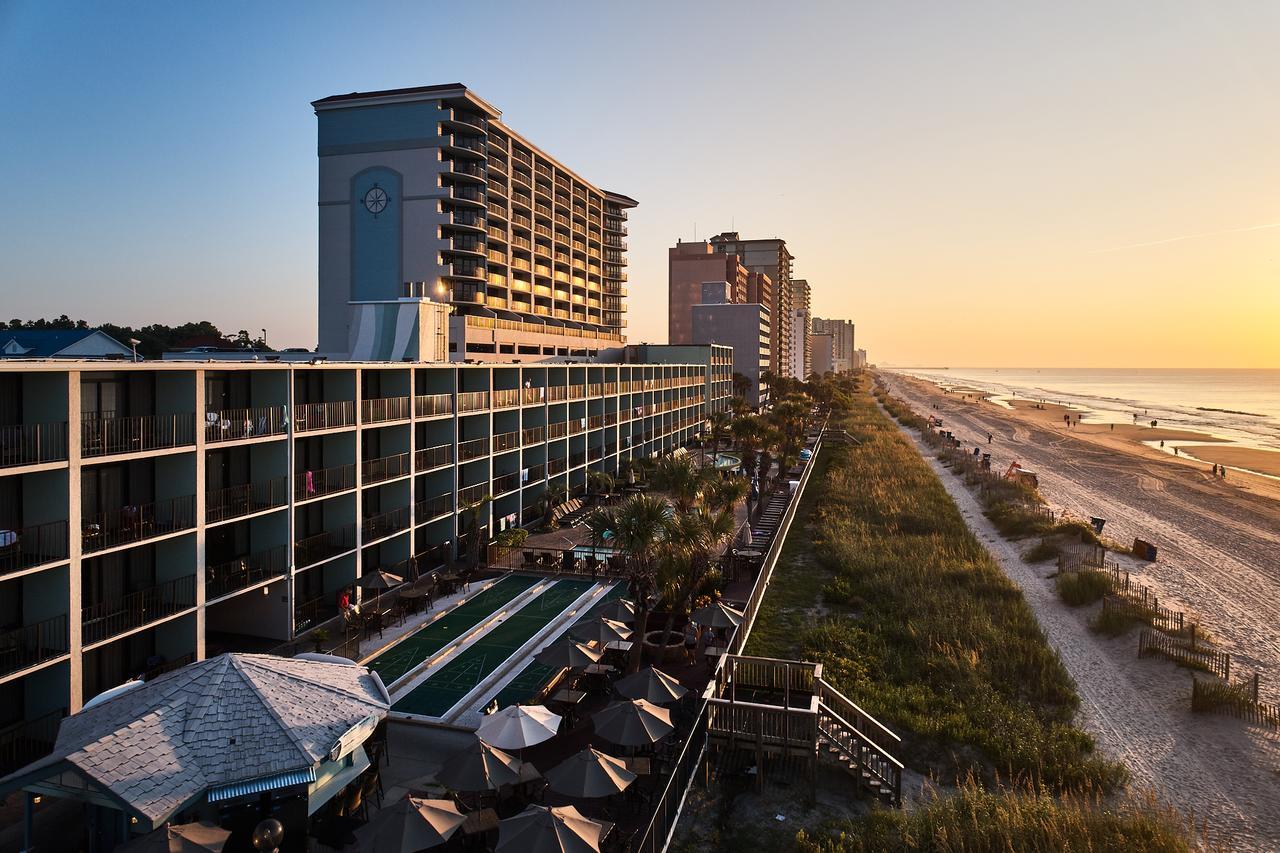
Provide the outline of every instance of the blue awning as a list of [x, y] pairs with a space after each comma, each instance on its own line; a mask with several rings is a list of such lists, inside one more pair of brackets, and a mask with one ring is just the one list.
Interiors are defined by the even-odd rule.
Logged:
[[230, 799], [315, 782], [316, 776], [314, 767], [303, 770], [284, 773], [211, 789], [208, 795], [208, 801], [212, 803]]

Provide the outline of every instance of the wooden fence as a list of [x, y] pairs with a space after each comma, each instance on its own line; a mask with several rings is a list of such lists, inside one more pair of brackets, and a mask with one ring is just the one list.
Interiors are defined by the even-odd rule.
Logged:
[[1230, 654], [1209, 648], [1202, 642], [1197, 645], [1193, 630], [1190, 640], [1182, 640], [1157, 631], [1145, 629], [1140, 633], [1138, 656], [1145, 657], [1159, 655], [1180, 665], [1204, 670], [1229, 682], [1230, 668]]
[[1225, 714], [1257, 724], [1280, 728], [1280, 705], [1259, 701], [1260, 676], [1256, 672], [1252, 677], [1236, 684], [1213, 682], [1194, 679], [1191, 703], [1193, 712]]
[[1185, 633], [1186, 625], [1185, 613], [1160, 606], [1157, 597], [1144, 586], [1136, 586], [1117, 590], [1103, 597], [1103, 613], [1116, 613], [1148, 624], [1160, 631], [1177, 634]]

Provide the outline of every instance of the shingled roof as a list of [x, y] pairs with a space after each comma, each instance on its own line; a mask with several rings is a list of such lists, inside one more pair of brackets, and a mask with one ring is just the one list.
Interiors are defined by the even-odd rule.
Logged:
[[382, 683], [364, 667], [265, 655], [227, 654], [181, 668], [62, 720], [53, 753], [0, 782], [32, 779], [35, 771], [67, 762], [157, 826], [212, 788], [316, 767], [345, 732], [371, 715], [384, 719], [389, 706]]

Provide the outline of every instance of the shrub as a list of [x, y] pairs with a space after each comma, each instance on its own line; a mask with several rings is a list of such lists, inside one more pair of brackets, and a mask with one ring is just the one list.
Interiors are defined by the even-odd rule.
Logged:
[[1101, 610], [1089, 621], [1089, 626], [1092, 631], [1111, 637], [1117, 637], [1126, 633], [1142, 621], [1129, 614], [1115, 610]]
[[1041, 562], [1058, 557], [1062, 552], [1061, 546], [1057, 541], [1043, 536], [1039, 543], [1023, 554], [1023, 561], [1030, 563]]
[[1059, 574], [1056, 579], [1056, 586], [1059, 597], [1067, 604], [1073, 607], [1096, 603], [1105, 595], [1113, 590], [1114, 582], [1108, 573], [1100, 571], [1078, 571]]

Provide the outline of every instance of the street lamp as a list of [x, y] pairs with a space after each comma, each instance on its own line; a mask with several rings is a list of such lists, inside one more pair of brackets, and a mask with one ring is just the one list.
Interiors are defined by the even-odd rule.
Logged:
[[136, 348], [142, 341], [132, 338], [128, 341], [131, 347], [132, 355], [132, 359], [135, 363], [138, 359]]

